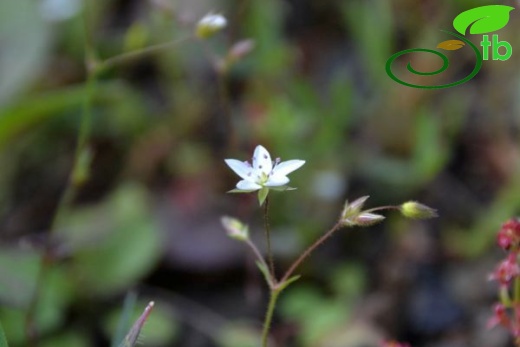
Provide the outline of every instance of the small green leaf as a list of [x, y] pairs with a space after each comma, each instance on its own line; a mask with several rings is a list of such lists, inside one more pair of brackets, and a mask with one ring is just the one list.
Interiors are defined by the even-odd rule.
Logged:
[[258, 199], [260, 206], [264, 203], [267, 197], [269, 192], [269, 188], [263, 187], [259, 190], [258, 195]]
[[1, 323], [0, 324], [0, 347], [8, 347], [8, 345]]
[[263, 263], [259, 261], [256, 261], [256, 263], [258, 267], [264, 276], [265, 279], [267, 283], [270, 288], [273, 286], [270, 273], [266, 265]]
[[302, 276], [300, 275], [296, 275], [289, 278], [289, 279], [280, 285], [279, 290], [280, 291], [284, 290], [285, 289], [291, 284], [296, 281]]
[[447, 40], [438, 44], [437, 47], [445, 50], [457, 50], [463, 47], [466, 44], [462, 41], [458, 40]]
[[453, 22], [453, 25], [456, 30], [464, 36], [468, 27], [470, 27], [470, 34], [483, 34], [492, 32], [502, 28], [509, 22], [509, 12], [514, 9], [514, 7], [502, 5], [489, 5], [485, 6], [477, 7], [463, 12], [456, 17]]
[[251, 192], [253, 191], [249, 191], [238, 189], [233, 189], [226, 192], [229, 193], [246, 193]]

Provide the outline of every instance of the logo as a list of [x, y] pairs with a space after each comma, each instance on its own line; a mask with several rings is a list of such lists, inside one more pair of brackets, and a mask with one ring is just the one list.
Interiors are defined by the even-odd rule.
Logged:
[[[449, 51], [454, 51], [467, 46], [471, 48], [475, 56], [475, 66], [471, 73], [465, 77], [457, 81], [445, 84], [432, 86], [409, 83], [396, 76], [392, 70], [392, 65], [395, 60], [403, 55], [418, 52], [423, 52], [433, 54], [441, 58], [443, 64], [439, 69], [429, 72], [422, 72], [413, 68], [410, 62], [407, 65], [407, 70], [413, 74], [423, 76], [430, 76], [439, 74], [445, 71], [449, 66], [449, 60], [447, 56], [439, 51], [430, 49], [420, 48], [407, 49], [394, 54], [386, 61], [386, 73], [396, 82], [409, 87], [428, 89], [438, 89], [452, 87], [465, 83], [474, 77], [480, 70], [484, 60], [492, 59], [502, 61], [508, 60], [512, 55], [512, 47], [510, 43], [506, 41], [500, 41], [497, 34], [493, 34], [490, 39], [489, 33], [496, 31], [506, 26], [509, 21], [509, 13], [514, 7], [502, 5], [488, 5], [471, 9], [460, 13], [453, 21], [453, 26], [458, 33], [442, 30], [441, 31], [455, 38], [439, 43], [436, 48], [438, 48]], [[470, 34], [484, 34], [480, 43], [482, 51], [465, 37], [468, 27]]]

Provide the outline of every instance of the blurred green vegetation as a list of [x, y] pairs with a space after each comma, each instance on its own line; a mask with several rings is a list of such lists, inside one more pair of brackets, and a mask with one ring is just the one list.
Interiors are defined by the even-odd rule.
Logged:
[[[157, 302], [142, 337], [145, 346], [257, 346], [265, 303], [262, 280], [240, 247], [227, 238], [218, 223], [221, 214], [234, 215], [250, 223], [254, 239], [263, 245], [261, 215], [254, 196], [226, 195], [237, 179], [224, 164], [223, 158], [249, 159], [256, 144], [263, 144], [274, 157], [304, 159], [308, 163], [290, 177], [296, 191], [272, 195], [270, 215], [278, 267], [283, 268], [335, 221], [345, 200], [369, 194], [368, 207], [417, 200], [439, 209], [440, 219], [420, 223], [406, 221], [392, 213], [385, 224], [369, 230], [343, 230], [303, 265], [302, 278], [282, 295], [272, 334], [280, 346], [375, 346], [384, 336], [407, 337], [420, 344], [429, 339], [440, 344], [459, 326], [447, 317], [435, 332], [423, 332], [406, 301], [431, 284], [447, 287], [446, 302], [461, 296], [453, 305], [469, 316], [481, 316], [493, 302], [494, 291], [485, 289], [486, 271], [491, 272], [497, 257], [493, 241], [500, 224], [520, 211], [519, 92], [518, 56], [520, 15], [512, 10], [510, 23], [497, 33], [513, 47], [513, 57], [506, 62], [487, 61], [475, 79], [455, 88], [422, 91], [397, 84], [385, 73], [385, 62], [394, 52], [413, 47], [433, 48], [447, 37], [439, 30], [452, 30], [452, 19], [460, 12], [489, 2], [473, 0], [453, 1], [367, 0], [335, 1], [254, 0], [242, 1], [119, 0], [83, 1], [81, 10], [67, 18], [50, 18], [41, 14], [42, 1], [4, 0], [0, 2], [0, 318], [11, 347], [28, 346], [27, 316], [36, 292], [35, 328], [43, 346], [108, 346], [115, 333], [125, 295], [131, 290]], [[206, 41], [191, 39], [163, 51], [134, 59], [99, 73], [90, 102], [92, 130], [87, 142], [92, 157], [88, 179], [58, 220], [54, 218], [72, 167], [86, 93], [86, 59], [104, 59], [191, 35], [198, 19], [213, 10], [227, 17], [228, 28]], [[447, 279], [462, 266], [483, 272], [472, 285], [480, 294], [468, 294]], [[474, 68], [471, 58], [463, 54], [441, 78], [452, 81]], [[231, 63], [228, 54], [233, 45], [245, 39], [254, 40], [254, 49]], [[477, 343], [482, 325], [474, 319], [461, 330], [465, 344]], [[435, 58], [425, 57], [419, 62], [433, 71], [437, 66]], [[38, 278], [45, 261], [50, 264], [41, 283]], [[88, 44], [95, 56], [85, 56]], [[469, 37], [477, 46], [480, 38]]]

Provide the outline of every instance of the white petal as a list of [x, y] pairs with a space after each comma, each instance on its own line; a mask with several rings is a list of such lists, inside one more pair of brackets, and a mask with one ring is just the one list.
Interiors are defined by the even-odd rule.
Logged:
[[262, 188], [261, 186], [253, 182], [246, 180], [242, 180], [237, 183], [237, 188], [244, 191], [254, 191], [258, 190]]
[[282, 162], [275, 166], [273, 170], [273, 175], [280, 175], [285, 176], [292, 172], [296, 170], [305, 164], [305, 160], [290, 160], [288, 161]]
[[271, 175], [268, 180], [265, 184], [265, 186], [269, 187], [273, 187], [282, 186], [286, 184], [290, 181], [288, 177], [281, 175]]
[[253, 157], [253, 167], [255, 170], [259, 170], [263, 172], [267, 175], [271, 172], [272, 168], [272, 161], [269, 153], [263, 146], [259, 145], [258, 145], [255, 149]]
[[234, 159], [225, 159], [226, 164], [238, 175], [243, 179], [246, 180], [252, 180], [252, 172], [253, 170], [250, 164], [246, 162], [242, 162], [238, 160]]

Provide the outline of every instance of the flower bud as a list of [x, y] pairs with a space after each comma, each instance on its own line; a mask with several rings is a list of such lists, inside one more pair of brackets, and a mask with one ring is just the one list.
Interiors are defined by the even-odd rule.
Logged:
[[219, 14], [209, 13], [200, 20], [197, 25], [196, 30], [196, 36], [201, 39], [206, 39], [212, 36], [221, 30], [227, 25], [227, 21], [225, 17]]
[[239, 41], [233, 45], [230, 49], [228, 53], [228, 59], [232, 61], [232, 62], [237, 61], [241, 59], [247, 55], [254, 49], [255, 43], [254, 41], [250, 39], [246, 39], [246, 40]]
[[400, 212], [406, 217], [416, 219], [424, 219], [431, 218], [439, 216], [438, 215], [436, 210], [429, 207], [420, 203], [414, 201], [410, 201], [402, 204], [399, 208]]
[[221, 217], [221, 222], [229, 237], [236, 240], [240, 241], [244, 241], [248, 240], [249, 235], [248, 234], [248, 226], [243, 223], [237, 219], [226, 216]]
[[384, 220], [385, 218], [384, 216], [377, 214], [371, 213], [365, 212], [367, 213], [361, 213], [355, 220], [354, 219], [355, 225], [364, 227], [369, 226], [371, 226], [380, 222]]
[[497, 242], [499, 246], [505, 250], [517, 250], [520, 245], [520, 221], [516, 218], [512, 218], [505, 222], [502, 226], [497, 235]]

